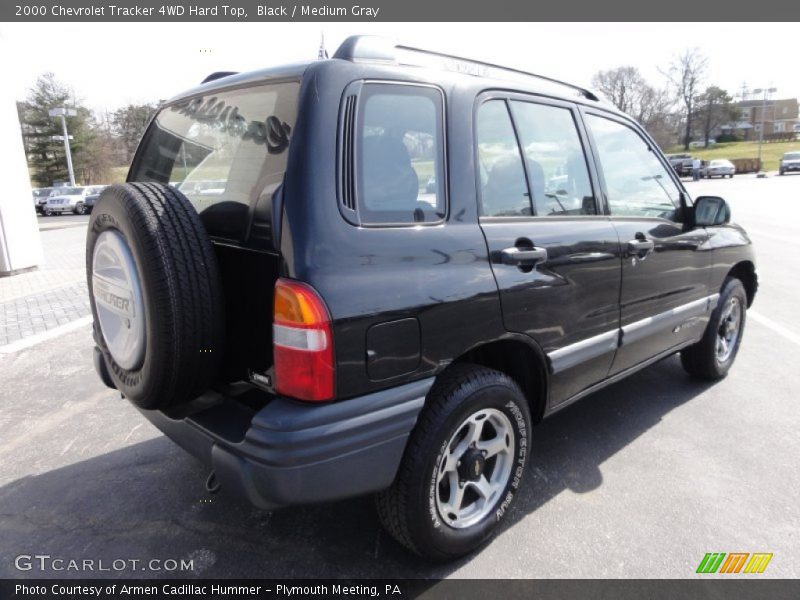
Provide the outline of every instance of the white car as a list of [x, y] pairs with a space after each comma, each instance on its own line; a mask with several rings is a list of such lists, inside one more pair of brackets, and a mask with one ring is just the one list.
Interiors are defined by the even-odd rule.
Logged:
[[733, 177], [736, 170], [734, 165], [731, 161], [724, 159], [717, 159], [715, 160], [711, 160], [703, 170], [702, 175], [707, 178], [718, 177]]
[[82, 214], [86, 214], [85, 198], [89, 193], [91, 188], [87, 187], [66, 187], [58, 189], [57, 193], [49, 196], [43, 210], [44, 216], [50, 216], [54, 214], [67, 213]]

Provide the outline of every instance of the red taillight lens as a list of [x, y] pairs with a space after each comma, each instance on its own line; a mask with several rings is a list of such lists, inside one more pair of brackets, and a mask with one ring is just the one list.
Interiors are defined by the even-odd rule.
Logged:
[[326, 306], [313, 288], [300, 282], [280, 278], [275, 284], [273, 333], [275, 390], [280, 394], [306, 401], [325, 401], [333, 398], [335, 388], [333, 342], [329, 315]]

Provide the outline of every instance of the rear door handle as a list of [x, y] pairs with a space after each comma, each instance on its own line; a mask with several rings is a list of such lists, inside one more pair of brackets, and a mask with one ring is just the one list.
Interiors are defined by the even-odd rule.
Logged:
[[636, 239], [627, 242], [627, 248], [629, 255], [635, 256], [641, 259], [643, 259], [653, 251], [655, 247], [655, 245], [653, 241], [637, 235]]
[[514, 246], [501, 251], [501, 260], [503, 264], [519, 266], [534, 266], [545, 262], [548, 257], [546, 248], [537, 247], [518, 247]]

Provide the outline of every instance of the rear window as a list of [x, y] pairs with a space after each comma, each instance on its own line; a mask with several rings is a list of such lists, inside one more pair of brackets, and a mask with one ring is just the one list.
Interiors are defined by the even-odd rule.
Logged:
[[132, 168], [130, 181], [152, 181], [172, 185], [184, 193], [200, 215], [210, 235], [239, 240], [246, 235], [249, 219], [250, 209], [262, 194], [272, 194], [282, 182], [286, 168], [289, 143], [296, 119], [299, 82], [287, 82], [207, 94], [169, 105], [160, 111], [149, 128]]

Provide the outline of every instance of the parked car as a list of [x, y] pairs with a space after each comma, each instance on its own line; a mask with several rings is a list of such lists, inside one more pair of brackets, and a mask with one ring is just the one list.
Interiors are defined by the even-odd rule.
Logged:
[[667, 154], [667, 158], [671, 167], [675, 170], [679, 177], [687, 177], [692, 174], [692, 164], [694, 161], [694, 157], [690, 154]]
[[800, 171], [800, 151], [795, 151], [784, 153], [781, 159], [779, 167], [779, 174], [783, 175], [788, 172], [793, 171]]
[[735, 174], [735, 165], [730, 161], [726, 159], [716, 159], [708, 162], [701, 170], [702, 177], [707, 178], [719, 177], [723, 178], [728, 177], [732, 178]]
[[86, 214], [90, 214], [94, 207], [95, 202], [99, 197], [101, 192], [108, 186], [104, 185], [100, 185], [98, 186], [91, 186], [88, 190], [84, 200], [84, 210]]
[[65, 213], [82, 214], [86, 214], [85, 200], [91, 188], [87, 187], [65, 187], [57, 189], [56, 193], [49, 196], [43, 210], [43, 215], [48, 216]]
[[[145, 132], [125, 184], [106, 188], [94, 210], [87, 233], [87, 277], [94, 320], [95, 368], [106, 385], [116, 389], [168, 436], [209, 466], [208, 490], [241, 496], [263, 510], [374, 494], [381, 523], [401, 544], [426, 558], [453, 559], [482, 546], [501, 525], [539, 458], [530, 441], [534, 424], [585, 396], [677, 352], [688, 374], [710, 382], [725, 377], [734, 362], [757, 286], [753, 247], [721, 197], [692, 198], [641, 126], [587, 89], [511, 69], [402, 47], [371, 37], [352, 37], [330, 59], [210, 79], [165, 103]], [[227, 183], [218, 197], [190, 197], [168, 184], [188, 172], [191, 179], [210, 180], [227, 172]], [[419, 186], [434, 170], [436, 187]]]
[[47, 198], [57, 189], [52, 187], [47, 187], [45, 188], [36, 188], [32, 189], [32, 196], [34, 207], [37, 213], [43, 213], [47, 200]]

